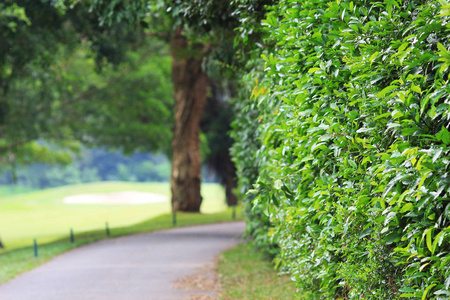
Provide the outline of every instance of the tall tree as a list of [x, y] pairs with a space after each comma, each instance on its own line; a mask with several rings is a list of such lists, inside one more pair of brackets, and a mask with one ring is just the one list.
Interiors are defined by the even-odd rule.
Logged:
[[236, 83], [233, 79], [225, 77], [214, 68], [210, 68], [209, 72], [210, 78], [210, 91], [206, 108], [201, 123], [201, 130], [206, 136], [208, 147], [204, 160], [209, 169], [214, 170], [225, 190], [227, 206], [235, 206], [239, 202], [234, 190], [237, 186], [236, 169], [234, 164], [231, 159], [230, 148], [233, 143], [233, 139], [227, 134], [231, 129], [231, 124], [234, 114], [231, 105], [231, 99], [235, 97]]
[[[146, 0], [129, 0], [125, 6], [121, 3], [112, 3], [101, 0], [93, 0], [93, 10], [99, 14], [101, 22], [108, 24], [113, 24], [118, 21], [127, 21], [136, 25], [146, 20], [151, 27], [166, 33], [170, 40], [172, 57], [172, 73], [175, 102], [175, 123], [172, 144], [172, 172], [171, 177], [173, 210], [192, 211], [199, 211], [202, 199], [200, 194], [201, 170], [200, 142], [199, 137], [201, 118], [207, 101], [209, 82], [205, 67], [212, 58], [218, 58], [229, 63], [233, 58], [233, 40], [235, 34], [233, 30], [237, 24], [237, 20], [233, 14], [234, 6], [229, 1], [211, 0], [207, 1], [181, 0], [156, 1], [150, 5]], [[153, 12], [147, 17], [149, 7]]]

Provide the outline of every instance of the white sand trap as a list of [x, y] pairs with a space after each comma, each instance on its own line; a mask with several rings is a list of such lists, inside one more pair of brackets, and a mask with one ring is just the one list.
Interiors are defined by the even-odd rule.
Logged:
[[122, 191], [122, 192], [91, 194], [85, 194], [70, 196], [63, 199], [63, 202], [67, 204], [84, 204], [107, 205], [135, 205], [165, 202], [169, 201], [169, 197], [163, 195], [151, 193], [144, 192], [130, 191]]

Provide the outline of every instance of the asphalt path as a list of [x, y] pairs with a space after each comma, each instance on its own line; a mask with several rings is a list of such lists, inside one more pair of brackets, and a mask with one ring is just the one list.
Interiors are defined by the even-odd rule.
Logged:
[[191, 291], [174, 288], [175, 281], [191, 276], [203, 267], [213, 264], [215, 257], [225, 250], [239, 243], [245, 226], [243, 222], [217, 224], [178, 228], [150, 233], [140, 234], [105, 240], [77, 248], [59, 256], [31, 271], [23, 274], [4, 284], [0, 285], [0, 300], [83, 300], [92, 299], [99, 300], [106, 299], [110, 300], [189, 299], [189, 295], [196, 294], [202, 295], [202, 291]]

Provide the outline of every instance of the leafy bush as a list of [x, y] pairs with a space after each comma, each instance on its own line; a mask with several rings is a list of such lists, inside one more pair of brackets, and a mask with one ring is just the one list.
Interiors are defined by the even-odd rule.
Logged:
[[[400, 298], [450, 299], [450, 186], [449, 169], [450, 134], [448, 130], [450, 114], [449, 81], [450, 54], [449, 29], [450, 6], [447, 1], [339, 1], [307, 0], [299, 2], [282, 0], [271, 8], [265, 19], [266, 44], [276, 45], [261, 56], [265, 61], [265, 79], [256, 88], [271, 91], [241, 105], [258, 112], [250, 121], [245, 113], [238, 115], [236, 130], [255, 123], [259, 139], [251, 145], [248, 139], [237, 139], [234, 153], [239, 164], [241, 179], [246, 184], [255, 183], [252, 191], [254, 211], [264, 211], [272, 225], [259, 234], [272, 237], [280, 246], [279, 262], [288, 270], [300, 289], [313, 291], [315, 299], [396, 299]], [[236, 149], [257, 148], [255, 160], [259, 165], [257, 181], [242, 171], [252, 162]]]
[[[240, 91], [240, 93], [233, 103], [236, 117], [236, 121], [232, 125], [232, 136], [235, 140], [240, 142], [234, 144], [231, 150], [237, 170], [237, 174], [240, 182], [240, 194], [243, 195], [242, 200], [244, 214], [247, 216], [247, 228], [246, 233], [254, 238], [257, 246], [259, 246], [271, 253], [274, 254], [274, 244], [266, 234], [270, 226], [269, 218], [263, 211], [263, 207], [258, 205], [253, 206], [254, 194], [247, 192], [252, 188], [254, 183], [257, 179], [262, 164], [256, 154], [261, 144], [259, 140], [261, 133], [258, 129], [258, 125], [262, 118], [258, 114], [263, 110], [270, 112], [270, 110], [261, 106], [258, 107], [255, 101], [258, 94], [264, 94], [264, 88], [260, 89], [254, 86], [258, 78], [253, 78], [257, 73], [261, 75], [261, 71], [253, 64], [257, 63], [264, 64], [260, 59], [254, 59], [249, 63], [249, 67], [252, 71], [251, 76], [247, 75], [242, 79], [243, 87]], [[247, 92], [252, 90], [254, 88], [253, 93]], [[260, 121], [257, 121], [259, 117]]]

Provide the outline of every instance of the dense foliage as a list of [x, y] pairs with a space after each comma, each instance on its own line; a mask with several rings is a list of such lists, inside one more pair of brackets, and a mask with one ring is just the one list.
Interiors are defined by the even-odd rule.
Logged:
[[[51, 66], [47, 70], [35, 65], [25, 67], [32, 75], [27, 77], [23, 76], [10, 81], [8, 92], [3, 94], [1, 100], [7, 107], [0, 133], [0, 161], [1, 169], [37, 162], [53, 163], [58, 162], [70, 162], [70, 154], [62, 150], [78, 150], [78, 141], [91, 146], [103, 146], [122, 151], [129, 154], [135, 151], [145, 152], [159, 151], [169, 152], [172, 120], [171, 116], [172, 106], [170, 76], [170, 58], [165, 54], [163, 45], [154, 41], [152, 45], [138, 51], [128, 51], [124, 56], [120, 65], [114, 66], [103, 66], [102, 72], [97, 72], [93, 54], [84, 43], [74, 51], [57, 53]], [[45, 140], [47, 143], [35, 142]]]
[[121, 23], [110, 27], [100, 26], [97, 15], [90, 11], [88, 3], [65, 1], [21, 1], [9, 0], [0, 5], [0, 73], [0, 171], [12, 169], [12, 179], [16, 177], [15, 170], [18, 166], [38, 162], [54, 164], [71, 162], [71, 155], [79, 149], [79, 142], [92, 146], [103, 146], [128, 153], [158, 151], [169, 153], [172, 121], [172, 86], [170, 80], [170, 61], [166, 44], [153, 37], [143, 38], [145, 29]]
[[256, 233], [259, 239], [265, 240], [269, 237], [280, 246], [278, 261], [301, 289], [312, 291], [315, 299], [396, 299], [401, 298], [424, 299], [450, 299], [450, 189], [449, 169], [450, 134], [448, 130], [450, 113], [449, 52], [450, 6], [447, 1], [365, 1], [283, 0], [271, 7], [263, 22], [265, 35], [262, 57], [265, 61], [264, 80], [255, 81], [252, 96], [237, 104], [238, 118], [235, 123], [235, 139], [234, 153], [243, 187], [255, 186], [246, 196], [254, 212], [264, 212], [271, 224]]

